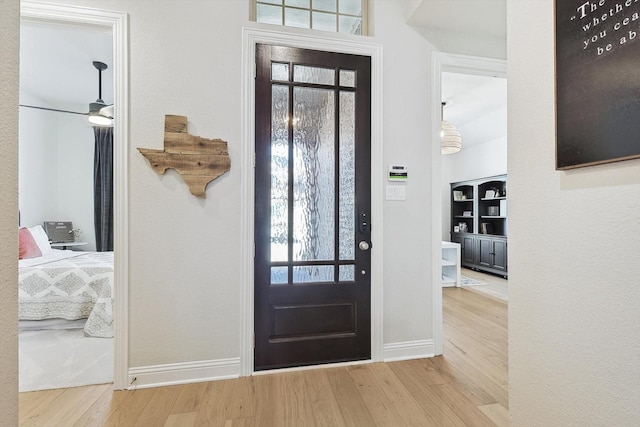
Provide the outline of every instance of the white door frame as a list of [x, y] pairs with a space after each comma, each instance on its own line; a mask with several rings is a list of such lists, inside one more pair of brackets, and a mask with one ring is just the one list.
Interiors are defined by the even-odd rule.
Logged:
[[432, 301], [434, 349], [435, 355], [441, 355], [443, 351], [443, 317], [441, 275], [441, 239], [436, 237], [442, 235], [442, 168], [440, 140], [440, 131], [442, 92], [441, 76], [442, 72], [451, 72], [482, 76], [493, 76], [507, 78], [507, 61], [503, 60], [438, 52], [434, 52], [432, 56], [432, 95], [431, 112], [432, 194], [432, 233], [434, 237], [432, 247], [433, 255], [432, 260], [434, 268], [432, 273], [433, 292]]
[[114, 305], [113, 309], [114, 323], [114, 387], [119, 390], [127, 388], [128, 356], [128, 187], [129, 117], [128, 107], [129, 103], [129, 66], [128, 15], [125, 13], [75, 6], [60, 5], [22, 0], [21, 5], [21, 20], [54, 22], [107, 28], [112, 31], [113, 39], [114, 100], [115, 123], [114, 132], [114, 190]]
[[359, 37], [350, 37], [329, 33], [318, 33], [306, 30], [284, 29], [280, 31], [267, 30], [265, 26], [256, 24], [250, 28], [243, 28], [242, 104], [242, 134], [241, 163], [242, 171], [241, 194], [241, 320], [240, 343], [240, 376], [251, 376], [254, 371], [254, 197], [255, 100], [255, 45], [260, 43], [370, 56], [372, 70], [371, 105], [371, 132], [372, 236], [371, 291], [371, 361], [381, 361], [383, 357], [383, 271], [383, 241], [383, 183], [384, 177], [382, 141], [382, 47]]

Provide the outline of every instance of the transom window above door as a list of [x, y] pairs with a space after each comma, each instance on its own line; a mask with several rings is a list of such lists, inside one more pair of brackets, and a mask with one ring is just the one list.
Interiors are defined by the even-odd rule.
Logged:
[[361, 35], [366, 35], [366, 6], [367, 0], [254, 0], [254, 9], [256, 22], [294, 27]]

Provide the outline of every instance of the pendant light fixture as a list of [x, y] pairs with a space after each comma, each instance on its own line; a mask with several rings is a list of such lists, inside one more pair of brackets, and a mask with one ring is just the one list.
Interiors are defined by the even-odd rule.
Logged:
[[456, 153], [460, 151], [462, 147], [462, 138], [461, 134], [453, 124], [449, 122], [444, 120], [444, 115], [443, 113], [446, 102], [442, 102], [441, 111], [441, 154], [452, 154]]

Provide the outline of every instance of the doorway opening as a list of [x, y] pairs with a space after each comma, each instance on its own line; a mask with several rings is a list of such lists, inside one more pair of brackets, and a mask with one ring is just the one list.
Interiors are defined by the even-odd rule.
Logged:
[[[434, 217], [441, 220], [434, 220], [434, 236], [442, 236], [442, 242], [451, 241], [455, 225], [451, 209], [453, 197], [450, 183], [494, 176], [506, 173], [506, 61], [493, 59], [436, 52], [433, 57], [434, 72], [433, 77], [432, 132], [433, 176], [433, 193]], [[441, 154], [440, 141], [440, 131], [442, 118], [465, 130], [462, 121], [469, 130], [469, 145], [465, 147], [465, 134], [461, 131], [464, 146], [459, 153], [446, 155]], [[442, 297], [442, 286], [433, 286], [434, 335], [436, 346], [436, 354], [443, 354]], [[488, 125], [492, 133], [482, 135], [478, 128], [484, 128], [478, 121], [489, 107], [494, 111], [489, 115], [494, 124]], [[441, 262], [441, 242], [434, 242], [434, 266]], [[484, 107], [479, 105], [481, 113], [473, 113], [473, 96], [486, 103]], [[470, 208], [459, 214], [464, 218], [459, 222], [466, 222], [465, 213], [470, 218], [479, 213]], [[434, 283], [442, 283], [442, 271], [435, 271]], [[478, 194], [464, 196], [467, 200], [480, 198]], [[474, 206], [475, 201], [469, 200], [469, 205]], [[458, 111], [458, 115], [454, 114], [454, 106]], [[479, 140], [472, 139], [480, 134]], [[493, 151], [493, 157], [486, 151]], [[477, 160], [485, 154], [481, 162]], [[473, 95], [471, 90], [479, 92]]]
[[378, 44], [352, 40], [339, 40], [319, 34], [302, 35], [243, 28], [243, 141], [242, 154], [243, 172], [241, 189], [242, 195], [242, 280], [242, 319], [240, 359], [240, 376], [246, 376], [254, 374], [254, 239], [255, 217], [254, 213], [255, 197], [254, 151], [255, 143], [255, 97], [256, 87], [254, 75], [256, 52], [256, 45], [267, 44], [314, 50], [367, 56], [371, 59], [371, 217], [376, 219], [371, 231], [371, 240], [375, 246], [371, 251], [371, 346], [370, 361], [381, 361], [383, 357], [382, 321], [383, 313], [382, 299], [383, 233], [383, 189], [384, 177], [382, 141], [382, 48]]
[[[109, 115], [114, 119], [112, 151], [113, 173], [113, 248], [99, 253], [102, 264], [98, 267], [105, 280], [99, 286], [86, 277], [85, 285], [92, 289], [86, 296], [87, 313], [55, 313], [53, 317], [78, 318], [84, 325], [72, 325], [72, 330], [80, 326], [80, 334], [67, 343], [67, 352], [60, 352], [65, 362], [44, 361], [45, 377], [57, 378], [54, 382], [30, 384], [26, 389], [67, 387], [105, 381], [105, 372], [118, 390], [126, 387], [127, 357], [127, 265], [128, 159], [128, 64], [127, 15], [123, 13], [24, 1], [21, 5], [21, 32], [30, 34], [21, 38], [21, 73], [20, 104], [46, 108], [20, 107], [20, 207], [23, 226], [40, 226], [43, 221], [73, 222], [77, 242], [63, 244], [61, 250], [49, 249], [56, 258], [72, 246], [77, 249], [95, 249], [93, 187], [93, 149], [96, 138], [88, 120], [89, 105], [102, 95], [113, 108]], [[103, 376], [87, 378], [70, 368], [65, 373], [60, 366], [73, 367], [72, 359], [82, 359], [97, 353], [111, 353], [110, 357], [100, 358], [98, 370]], [[54, 187], [40, 191], [29, 183], [27, 168], [34, 163], [40, 165], [41, 186], [56, 180]], [[103, 341], [89, 351], [82, 341], [86, 334], [100, 337], [91, 340]], [[83, 251], [73, 252], [68, 258], [75, 269], [83, 262]], [[75, 72], [83, 67], [89, 68], [87, 85]], [[55, 335], [66, 331], [49, 331], [49, 325], [36, 324], [35, 329]], [[55, 61], [60, 61], [62, 71], [53, 71]], [[21, 355], [21, 371], [28, 356]], [[96, 67], [94, 61], [105, 62], [108, 71], [100, 64]], [[23, 147], [23, 137], [31, 141]], [[78, 89], [64, 89], [67, 84]], [[92, 329], [94, 325], [99, 325], [100, 331]], [[78, 111], [79, 115], [62, 111]], [[82, 275], [80, 267], [75, 273]], [[68, 308], [75, 303], [69, 300]], [[95, 44], [105, 44], [99, 49]]]

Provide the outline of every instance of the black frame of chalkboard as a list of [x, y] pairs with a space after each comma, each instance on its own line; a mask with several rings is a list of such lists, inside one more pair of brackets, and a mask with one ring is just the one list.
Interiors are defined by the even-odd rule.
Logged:
[[[599, 1], [571, 0], [554, 0], [555, 22], [555, 64], [556, 170], [564, 170], [632, 159], [640, 158], [640, 99], [635, 88], [640, 80], [640, 67], [636, 66], [640, 51], [640, 19], [630, 20], [631, 16], [640, 12], [640, 1], [618, 10], [610, 7], [609, 1], [600, 7]], [[628, 23], [623, 25], [625, 18], [629, 18]]]

